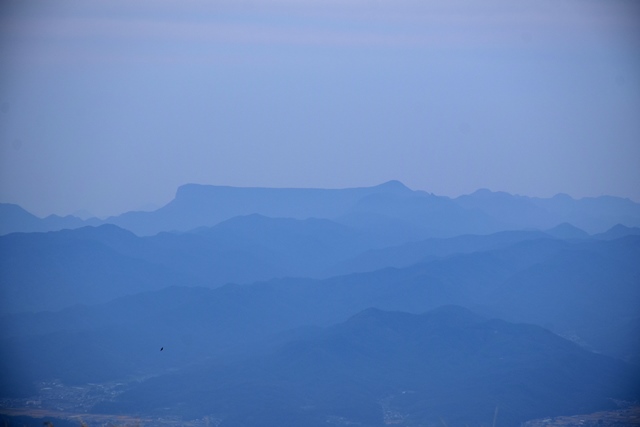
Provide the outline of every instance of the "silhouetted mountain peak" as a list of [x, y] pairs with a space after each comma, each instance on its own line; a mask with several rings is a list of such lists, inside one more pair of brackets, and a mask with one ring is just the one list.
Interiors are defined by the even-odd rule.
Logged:
[[38, 232], [77, 228], [86, 225], [96, 225], [101, 222], [94, 218], [84, 221], [77, 217], [70, 215], [63, 217], [56, 215], [50, 215], [45, 218], [40, 218], [30, 213], [18, 205], [12, 204], [0, 203], [0, 235], [16, 232]]
[[571, 196], [565, 193], [558, 193], [552, 197], [553, 200], [560, 201], [570, 202], [575, 200], [571, 197]]
[[113, 224], [104, 224], [97, 226], [87, 226], [69, 230], [63, 230], [59, 232], [63, 235], [74, 235], [74, 237], [83, 238], [89, 238], [95, 240], [102, 240], [106, 238], [110, 239], [121, 238], [136, 238], [135, 234], [130, 231], [117, 226]]
[[16, 214], [25, 215], [36, 216], [30, 213], [20, 206], [16, 204], [6, 203], [0, 203], [0, 213], [5, 214]]
[[4, 203], [0, 203], [0, 234], [5, 234], [18, 231], [41, 231], [40, 224], [41, 219], [30, 213], [21, 207], [15, 204]]
[[390, 180], [373, 188], [382, 192], [389, 192], [401, 194], [409, 194], [415, 192], [406, 186], [401, 182], [397, 180]]
[[627, 236], [634, 235], [640, 235], [640, 227], [628, 227], [621, 224], [617, 224], [606, 231], [602, 233], [595, 235], [594, 237], [599, 239], [610, 240], [616, 239]]
[[488, 200], [492, 200], [509, 199], [519, 197], [503, 191], [494, 191], [485, 188], [481, 188], [467, 196], [460, 196], [463, 197], [469, 197], [477, 199]]
[[571, 239], [588, 238], [589, 234], [585, 231], [566, 222], [558, 225], [544, 232], [554, 237], [564, 239]]

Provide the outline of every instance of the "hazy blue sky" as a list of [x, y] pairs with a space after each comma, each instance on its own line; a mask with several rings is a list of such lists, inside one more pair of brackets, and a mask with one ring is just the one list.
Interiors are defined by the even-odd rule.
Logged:
[[179, 185], [191, 182], [234, 186], [329, 187], [370, 186], [395, 178], [414, 188], [452, 197], [481, 187], [537, 196], [550, 196], [561, 191], [577, 197], [611, 194], [640, 200], [640, 2], [609, 0], [406, 1], [402, 0], [195, 1], [137, 0], [22, 1], [4, 0], [0, 8], [0, 201], [17, 203], [36, 214], [67, 214], [83, 208], [102, 216], [169, 201]]

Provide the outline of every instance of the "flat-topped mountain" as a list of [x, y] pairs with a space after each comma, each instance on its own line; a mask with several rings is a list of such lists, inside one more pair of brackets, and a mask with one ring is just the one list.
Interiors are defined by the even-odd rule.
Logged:
[[191, 184], [184, 185], [179, 188], [174, 199], [166, 205], [153, 212], [129, 212], [106, 220], [141, 235], [151, 235], [163, 231], [185, 231], [203, 226], [211, 226], [236, 216], [258, 214], [266, 216], [301, 219], [312, 218], [335, 218], [347, 212], [362, 198], [377, 193], [388, 193], [410, 195], [414, 192], [396, 180], [372, 187], [333, 189], [285, 188], [261, 188], [218, 186]]

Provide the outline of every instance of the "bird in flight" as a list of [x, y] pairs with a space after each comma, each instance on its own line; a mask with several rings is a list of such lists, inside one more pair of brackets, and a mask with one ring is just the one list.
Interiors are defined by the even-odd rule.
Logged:
[[164, 347], [161, 347], [160, 351], [163, 351]]

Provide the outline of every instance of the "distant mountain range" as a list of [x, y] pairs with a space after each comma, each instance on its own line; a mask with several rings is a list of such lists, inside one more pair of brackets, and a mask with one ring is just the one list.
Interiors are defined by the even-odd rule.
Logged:
[[[219, 286], [229, 283], [248, 283], [286, 277], [324, 278], [378, 270], [391, 267], [403, 268], [457, 254], [465, 254], [507, 248], [519, 242], [554, 239], [571, 240], [587, 233], [565, 224], [548, 231], [505, 231], [487, 235], [465, 235], [448, 238], [433, 238], [391, 246], [383, 246], [378, 235], [324, 219], [298, 220], [266, 217], [254, 214], [230, 219], [210, 228], [199, 228], [189, 233], [163, 233], [142, 238], [113, 224], [43, 233], [14, 233], [0, 237], [0, 276], [4, 284], [0, 289], [0, 313], [28, 311], [57, 310], [76, 304], [92, 304], [104, 302], [120, 296], [172, 286]], [[633, 236], [636, 229], [618, 227], [607, 233], [591, 237], [594, 243], [628, 233]]]
[[453, 199], [410, 189], [397, 181], [392, 181], [372, 187], [337, 189], [247, 188], [187, 184], [179, 188], [174, 199], [166, 205], [152, 212], [129, 212], [102, 220], [94, 218], [85, 220], [70, 216], [60, 217], [53, 215], [43, 219], [38, 218], [15, 205], [0, 204], [0, 234], [16, 232], [52, 231], [89, 225], [113, 224], [142, 236], [151, 236], [163, 231], [187, 231], [200, 227], [210, 227], [234, 217], [255, 214], [271, 217], [302, 219], [315, 218], [332, 220], [376, 232], [382, 237], [387, 236], [394, 243], [430, 237], [448, 237], [466, 233], [486, 234], [503, 230], [524, 229], [548, 229], [567, 222], [592, 234], [602, 232], [618, 224], [633, 227], [640, 227], [640, 204], [621, 198], [606, 196], [576, 200], [566, 195], [558, 195], [551, 198], [534, 198], [484, 190]]
[[[629, 236], [618, 240], [584, 240], [575, 242], [548, 238], [521, 241], [498, 249], [451, 255], [399, 269], [391, 268], [318, 280], [289, 278], [245, 285], [228, 285], [214, 289], [195, 287], [171, 287], [124, 297], [101, 305], [69, 307], [63, 311], [6, 315], [0, 318], [0, 356], [1, 370], [32, 379], [60, 378], [66, 381], [98, 381], [151, 372], [201, 361], [206, 357], [224, 357], [241, 351], [246, 346], [264, 347], [264, 340], [299, 328], [331, 325], [369, 307], [418, 313], [448, 304], [463, 305], [492, 317], [537, 324], [551, 329], [588, 348], [634, 363], [640, 362], [638, 337], [640, 294], [638, 279], [640, 275], [640, 237]], [[173, 351], [161, 360], [156, 357], [158, 343]], [[26, 377], [9, 368], [13, 360], [30, 374]], [[27, 379], [15, 381], [27, 385]]]
[[[116, 414], [206, 418], [219, 427], [290, 425], [318, 426], [517, 425], [532, 418], [593, 412], [640, 398], [640, 207], [629, 200], [609, 197], [575, 200], [562, 194], [545, 200], [483, 190], [453, 199], [412, 190], [394, 181], [374, 187], [338, 190], [241, 188], [188, 185], [180, 188], [173, 202], [153, 212], [132, 212], [103, 220], [55, 216], [39, 219], [15, 205], [0, 205], [0, 391], [1, 405], [19, 405], [12, 414], [27, 414], [39, 405], [58, 408], [44, 382], [71, 390], [81, 409]], [[83, 398], [88, 382], [103, 395]]]
[[40, 218], [28, 212], [19, 206], [14, 204], [0, 203], [0, 235], [16, 232], [43, 232], [78, 228], [91, 225], [95, 226], [104, 223], [96, 218], [85, 220], [79, 218], [71, 215], [63, 217], [55, 215], [51, 215], [44, 218]]

